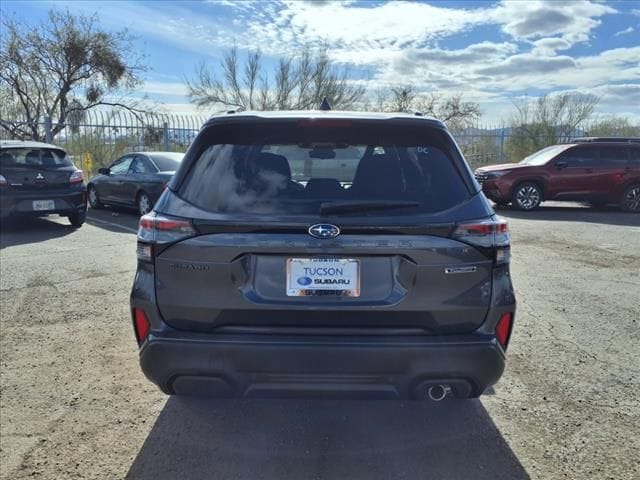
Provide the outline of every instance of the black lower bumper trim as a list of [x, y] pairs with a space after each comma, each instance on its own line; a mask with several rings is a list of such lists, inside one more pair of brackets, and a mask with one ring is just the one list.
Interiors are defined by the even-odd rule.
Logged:
[[504, 369], [504, 354], [493, 337], [474, 335], [455, 337], [430, 337], [426, 339], [395, 339], [384, 341], [379, 339], [283, 338], [209, 338], [205, 339], [156, 337], [152, 335], [141, 350], [140, 359], [143, 372], [167, 394], [204, 395], [218, 397], [263, 397], [378, 398], [425, 399], [430, 385], [445, 385], [455, 397], [476, 397], [500, 378]]

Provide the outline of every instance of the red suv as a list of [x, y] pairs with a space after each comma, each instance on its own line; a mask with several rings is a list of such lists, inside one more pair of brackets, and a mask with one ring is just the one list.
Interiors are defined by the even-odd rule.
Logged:
[[533, 210], [544, 200], [586, 201], [594, 205], [617, 204], [625, 211], [640, 212], [640, 138], [581, 138], [569, 144], [556, 145], [545, 148], [527, 157], [518, 163], [506, 164], [478, 168], [475, 173], [476, 180], [481, 184], [484, 194], [499, 205], [512, 204], [515, 208], [523, 210]]

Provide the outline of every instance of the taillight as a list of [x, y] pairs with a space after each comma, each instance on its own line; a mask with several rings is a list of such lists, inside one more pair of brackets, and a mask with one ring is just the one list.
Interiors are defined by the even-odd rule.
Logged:
[[510, 259], [510, 238], [508, 224], [505, 219], [499, 218], [459, 224], [452, 234], [453, 238], [478, 247], [495, 249], [495, 258], [496, 264], [502, 264], [509, 263]]
[[134, 322], [134, 326], [136, 337], [138, 344], [142, 344], [145, 341], [149, 334], [150, 328], [150, 323], [148, 318], [146, 314], [143, 310], [136, 308], [133, 309]]
[[5, 177], [1, 175], [0, 176], [0, 187], [3, 187], [8, 186], [8, 183]]
[[77, 170], [73, 172], [72, 171], [69, 181], [70, 184], [75, 184], [82, 183], [84, 179], [83, 178], [83, 174], [82, 170]]
[[500, 318], [497, 324], [495, 329], [496, 337], [499, 343], [500, 343], [504, 350], [506, 350], [509, 342], [513, 325], [513, 313], [504, 313]]
[[150, 260], [153, 256], [153, 246], [171, 243], [193, 236], [197, 233], [190, 221], [184, 219], [157, 214], [152, 212], [140, 218], [137, 239], [138, 237], [137, 255], [140, 260]]

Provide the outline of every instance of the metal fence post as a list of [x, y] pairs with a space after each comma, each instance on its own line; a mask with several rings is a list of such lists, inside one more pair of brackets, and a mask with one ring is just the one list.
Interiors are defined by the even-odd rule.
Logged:
[[504, 163], [504, 150], [505, 132], [504, 128], [501, 129], [500, 140], [499, 161], [500, 164]]
[[44, 117], [45, 139], [46, 143], [51, 143], [53, 139], [52, 136], [52, 120], [50, 116], [46, 116]]
[[164, 149], [165, 151], [169, 151], [169, 140], [168, 123], [165, 121], [163, 124], [163, 135]]

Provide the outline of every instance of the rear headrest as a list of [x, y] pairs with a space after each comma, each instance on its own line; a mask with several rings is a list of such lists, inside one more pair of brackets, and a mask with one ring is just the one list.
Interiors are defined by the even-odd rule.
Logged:
[[3, 164], [7, 165], [12, 164], [14, 163], [14, 159], [12, 155], [6, 152], [3, 152], [0, 156], [0, 164]]
[[274, 172], [283, 175], [287, 180], [291, 180], [291, 169], [288, 160], [284, 156], [266, 152], [261, 152], [257, 157], [255, 163], [258, 171], [263, 171]]
[[402, 173], [397, 159], [387, 154], [377, 154], [375, 155], [367, 155], [362, 158], [359, 163], [354, 177], [352, 191], [372, 197], [377, 197], [394, 196], [399, 194], [404, 190]]
[[39, 151], [35, 150], [31, 150], [26, 156], [25, 159], [27, 164], [31, 164], [33, 165], [40, 164], [40, 155]]
[[51, 166], [55, 165], [55, 160], [53, 156], [52, 152], [47, 150], [43, 152], [41, 157], [41, 161], [44, 166]]

